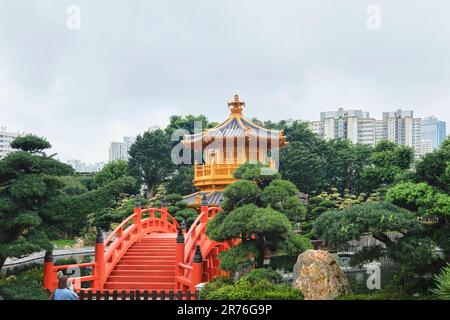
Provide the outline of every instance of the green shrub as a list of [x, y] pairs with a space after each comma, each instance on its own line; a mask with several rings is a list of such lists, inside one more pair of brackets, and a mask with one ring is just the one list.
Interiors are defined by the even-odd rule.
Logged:
[[206, 284], [200, 292], [199, 294], [199, 298], [202, 299], [206, 299], [209, 293], [218, 290], [218, 289], [227, 285], [233, 284], [233, 280], [229, 277], [221, 276], [219, 276]]
[[435, 297], [431, 295], [413, 295], [408, 293], [402, 288], [396, 284], [391, 284], [380, 290], [377, 290], [373, 292], [365, 294], [352, 294], [338, 297], [334, 300], [424, 300], [435, 299]]
[[282, 276], [280, 274], [273, 270], [264, 268], [258, 268], [248, 273], [241, 278], [246, 280], [250, 282], [251, 283], [256, 283], [259, 281], [263, 280], [267, 280], [272, 283], [278, 283], [282, 280]]
[[293, 268], [297, 260], [298, 256], [286, 255], [279, 255], [275, 256], [271, 256], [270, 258], [270, 262], [269, 266], [272, 268], [276, 269], [293, 270]]
[[278, 285], [271, 282], [266, 279], [262, 279], [252, 284], [248, 279], [241, 279], [233, 285], [226, 285], [208, 293], [206, 296], [206, 300], [276, 300], [300, 300], [304, 298], [298, 289], [293, 289], [286, 285]]
[[444, 268], [442, 269], [441, 273], [435, 276], [436, 286], [437, 287], [431, 291], [437, 296], [437, 298], [444, 300], [450, 300], [450, 264], [449, 264]]
[[273, 270], [260, 268], [252, 271], [245, 275], [235, 283], [229, 278], [220, 277], [207, 284], [200, 293], [200, 298], [208, 300], [300, 300], [304, 297], [298, 289], [292, 289], [290, 286], [275, 284], [281, 280], [281, 276]]
[[44, 290], [42, 282], [43, 276], [42, 267], [34, 267], [29, 269], [20, 271], [0, 280], [0, 296], [6, 300], [46, 300], [49, 298], [49, 294]]
[[76, 259], [72, 257], [68, 257], [70, 258], [60, 258], [55, 260], [54, 264], [55, 266], [66, 265], [76, 264], [78, 263]]

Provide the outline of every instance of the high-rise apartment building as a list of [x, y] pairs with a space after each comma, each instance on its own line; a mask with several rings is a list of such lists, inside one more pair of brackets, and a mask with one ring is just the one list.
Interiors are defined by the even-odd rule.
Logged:
[[358, 110], [345, 110], [340, 107], [338, 111], [321, 112], [320, 117], [320, 121], [314, 121], [310, 123], [311, 130], [324, 138], [329, 139], [345, 138], [349, 139], [354, 143], [374, 143], [374, 132], [373, 127], [376, 120], [369, 118], [369, 113]]
[[109, 161], [122, 160], [128, 161], [129, 157], [128, 153], [132, 144], [134, 143], [135, 139], [134, 137], [123, 137], [123, 141], [119, 142], [115, 141], [111, 142], [109, 150]]
[[310, 122], [310, 127], [313, 132], [326, 139], [346, 138], [355, 143], [369, 144], [373, 145], [383, 140], [388, 140], [398, 144], [410, 146], [415, 150], [417, 156], [421, 154], [422, 147], [421, 140], [421, 118], [413, 118], [413, 112], [399, 110], [392, 112], [384, 112], [381, 121], [370, 117], [369, 113], [361, 110], [345, 110], [339, 107], [338, 111], [321, 112], [320, 121], [316, 121]]
[[67, 164], [71, 165], [77, 173], [93, 173], [97, 172], [101, 170], [105, 164], [104, 162], [99, 162], [92, 164], [88, 164], [84, 162], [80, 161], [82, 160], [70, 159], [72, 160], [67, 160]]
[[3, 126], [0, 131], [0, 159], [6, 156], [9, 152], [14, 151], [11, 147], [11, 143], [15, 138], [19, 136], [19, 133], [7, 132], [5, 128]]
[[435, 117], [423, 118], [421, 124], [421, 138], [423, 142], [429, 142], [430, 148], [428, 148], [432, 150], [428, 151], [431, 152], [436, 149], [442, 144], [446, 137], [446, 123], [443, 121], [441, 121]]
[[380, 135], [377, 140], [378, 141], [385, 139], [398, 144], [412, 147], [415, 151], [417, 156], [421, 154], [421, 118], [413, 118], [413, 111], [402, 111], [401, 109], [391, 112], [383, 112], [382, 120], [378, 121], [379, 128], [383, 128], [379, 131]]

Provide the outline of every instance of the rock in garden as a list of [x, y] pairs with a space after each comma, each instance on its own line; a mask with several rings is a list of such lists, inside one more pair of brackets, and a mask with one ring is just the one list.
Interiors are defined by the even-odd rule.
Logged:
[[294, 273], [294, 278], [293, 287], [301, 290], [304, 296], [305, 300], [331, 300], [340, 295], [348, 294], [350, 290], [347, 278], [340, 268], [334, 257], [329, 252], [321, 250], [308, 250], [299, 255], [293, 271]]

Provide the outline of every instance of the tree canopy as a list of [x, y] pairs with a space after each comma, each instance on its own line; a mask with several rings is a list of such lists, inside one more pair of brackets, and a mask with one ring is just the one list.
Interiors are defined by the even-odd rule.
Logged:
[[11, 143], [11, 148], [16, 149], [32, 153], [39, 153], [43, 152], [43, 150], [51, 148], [51, 144], [44, 138], [39, 137], [35, 135], [29, 134], [30, 135], [20, 136], [14, 139]]
[[[250, 257], [254, 257], [256, 266], [262, 268], [265, 250], [281, 250], [293, 254], [297, 254], [305, 250], [309, 243], [298, 239], [303, 237], [294, 234], [292, 224], [303, 216], [306, 210], [300, 201], [298, 189], [291, 183], [285, 180], [277, 179], [278, 175], [268, 184], [267, 177], [258, 174], [261, 164], [245, 164], [239, 169], [237, 176], [246, 177], [251, 180], [241, 179], [230, 185], [223, 192], [224, 198], [222, 205], [224, 212], [218, 214], [207, 225], [207, 235], [212, 239], [218, 241], [241, 239], [240, 244], [221, 254], [221, 266], [224, 270], [237, 271], [253, 263]], [[260, 188], [257, 183], [264, 187]]]
[[108, 163], [98, 172], [94, 175], [94, 183], [101, 187], [122, 177], [128, 176], [128, 165], [127, 161], [121, 160], [116, 160]]
[[135, 142], [131, 147], [129, 153], [129, 173], [140, 182], [146, 185], [148, 198], [153, 197], [156, 187], [163, 182], [167, 180], [167, 177], [174, 171], [174, 165], [170, 159], [171, 149], [170, 138], [163, 130], [157, 129], [158, 130], [147, 131], [142, 135], [138, 135]]

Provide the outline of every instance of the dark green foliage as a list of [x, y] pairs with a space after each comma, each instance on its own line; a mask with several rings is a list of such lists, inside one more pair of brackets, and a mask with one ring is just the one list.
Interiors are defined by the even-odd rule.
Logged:
[[439, 258], [435, 250], [436, 244], [432, 239], [424, 237], [403, 237], [394, 245], [389, 250], [389, 255], [393, 260], [397, 262], [406, 270], [418, 271], [422, 268], [429, 270], [429, 267], [434, 261], [439, 259]]
[[282, 279], [282, 276], [277, 272], [271, 269], [261, 268], [252, 271], [244, 275], [241, 279], [248, 281], [252, 284], [254, 284], [262, 280], [266, 280], [272, 283], [280, 283]]
[[365, 168], [362, 173], [365, 184], [365, 192], [371, 192], [380, 187], [389, 185], [399, 180], [406, 171], [410, 168], [413, 158], [413, 152], [411, 148], [405, 146], [401, 146], [389, 141], [382, 141], [376, 145], [370, 158], [370, 162], [371, 166]]
[[65, 193], [70, 196], [76, 196], [88, 191], [88, 189], [86, 185], [81, 181], [80, 177], [76, 176], [61, 176], [63, 177], [59, 177], [60, 181], [64, 184], [63, 191]]
[[176, 169], [170, 176], [165, 185], [167, 194], [176, 194], [187, 195], [195, 192], [196, 188], [193, 186], [194, 174], [194, 167], [191, 165], [178, 165]]
[[225, 188], [222, 207], [225, 211], [216, 215], [209, 223], [207, 229], [207, 235], [212, 239], [218, 241], [231, 240], [239, 238], [243, 241], [230, 250], [221, 254], [221, 266], [223, 270], [235, 271], [247, 269], [253, 262], [250, 256], [254, 257], [256, 267], [262, 267], [264, 258], [264, 252], [268, 249], [272, 251], [281, 250], [293, 255], [298, 254], [304, 250], [307, 239], [300, 239], [293, 235], [292, 223], [301, 219], [304, 215], [305, 209], [298, 196], [298, 191], [292, 183], [279, 179], [272, 180], [269, 184], [265, 183], [259, 183], [266, 186], [261, 190], [256, 183], [263, 181], [258, 178], [258, 171], [256, 166], [245, 164], [237, 176], [245, 176], [252, 180], [241, 179]]
[[285, 180], [278, 179], [273, 181], [266, 187], [264, 189], [261, 195], [261, 200], [264, 205], [269, 206], [279, 211], [284, 213], [292, 222], [297, 222], [304, 218], [306, 213], [306, 208], [300, 201], [299, 196], [299, 192], [293, 183]]
[[[136, 196], [124, 196], [124, 198], [117, 201], [113, 201], [111, 205], [103, 208], [99, 208], [98, 211], [93, 212], [90, 216], [91, 220], [90, 225], [95, 225], [93, 226], [99, 227], [103, 230], [111, 230], [111, 223], [119, 223], [131, 215], [134, 211], [134, 207], [136, 200]], [[147, 203], [146, 197], [139, 196], [142, 207], [145, 207]]]
[[26, 270], [22, 270], [6, 277], [0, 279], [0, 297], [5, 300], [49, 300], [49, 294], [43, 288], [42, 280], [43, 278], [42, 267], [32, 267]]
[[441, 272], [437, 275], [435, 277], [436, 284], [436, 288], [431, 291], [440, 299], [445, 300], [450, 300], [450, 264], [447, 264], [447, 266], [441, 270]]
[[131, 210], [127, 210], [126, 216], [121, 215], [115, 215], [112, 209], [123, 199], [133, 192], [136, 185], [136, 180], [130, 177], [122, 177], [102, 187], [92, 191], [86, 192], [80, 195], [76, 196], [61, 195], [57, 197], [48, 205], [47, 210], [52, 223], [66, 235], [69, 239], [74, 235], [82, 233], [90, 224], [89, 216], [93, 214], [93, 224], [108, 229], [111, 222], [118, 222], [127, 216], [132, 213], [132, 203], [129, 204]]
[[131, 147], [129, 152], [130, 158], [128, 163], [129, 165], [129, 174], [138, 180], [137, 181], [146, 185], [147, 189], [147, 196], [149, 199], [153, 197], [156, 187], [160, 184], [164, 182], [174, 169], [174, 165], [171, 160], [171, 147], [170, 138], [163, 130], [157, 129], [159, 130], [147, 131], [142, 135], [138, 135], [135, 142]]
[[220, 261], [220, 266], [221, 270], [232, 272], [243, 271], [250, 269], [253, 264], [253, 260], [251, 258], [252, 254], [256, 259], [258, 256], [258, 252], [255, 247], [252, 243], [245, 242], [236, 246], [235, 246], [228, 250], [224, 251], [219, 254]]
[[224, 210], [230, 211], [240, 206], [247, 204], [252, 204], [259, 205], [260, 203], [261, 189], [254, 183], [250, 181], [246, 180], [238, 180], [238, 181], [226, 187], [223, 193], [224, 199], [221, 205]]
[[302, 300], [303, 296], [299, 290], [293, 289], [289, 286], [276, 284], [280, 279], [278, 275], [273, 271], [265, 269], [256, 269], [243, 277], [233, 284], [231, 280], [220, 278], [212, 281], [205, 287], [206, 291], [200, 295], [202, 299], [211, 300]]
[[441, 217], [450, 216], [450, 196], [435, 190], [434, 188], [423, 182], [419, 183], [406, 182], [397, 185], [389, 189], [386, 195], [386, 200], [404, 208], [415, 211], [422, 216], [434, 216]]
[[[34, 137], [29, 139], [21, 140], [15, 146], [20, 146], [29, 151], [21, 150], [11, 153], [0, 161], [0, 269], [7, 257], [19, 257], [33, 252], [52, 248], [45, 231], [47, 226], [52, 224], [51, 214], [46, 208], [54, 199], [63, 193], [64, 184], [58, 176], [70, 174], [74, 171], [71, 167], [46, 156], [41, 153], [43, 145], [42, 139]], [[34, 148], [31, 142], [33, 141], [37, 142]]]
[[386, 231], [395, 231], [402, 232], [419, 230], [421, 225], [412, 212], [402, 209], [390, 204], [384, 203], [363, 203], [365, 204], [354, 205], [341, 210], [334, 210], [328, 211], [319, 216], [314, 223], [314, 231], [324, 239], [342, 248], [346, 246], [347, 242], [354, 239], [358, 239], [362, 235], [369, 232], [379, 239], [383, 242], [388, 242], [385, 235]]
[[[93, 181], [98, 187], [102, 187], [118, 179], [128, 176], [128, 163], [123, 160], [117, 160], [108, 163], [98, 172], [94, 175]], [[139, 186], [137, 185], [135, 190], [136, 194], [139, 190]]]
[[39, 137], [35, 135], [29, 134], [30, 135], [21, 136], [14, 139], [11, 143], [11, 147], [14, 149], [22, 150], [23, 151], [33, 153], [42, 153], [43, 150], [51, 148], [51, 144], [44, 138]]
[[213, 122], [209, 122], [206, 116], [202, 115], [196, 116], [192, 115], [182, 116], [176, 115], [170, 116], [170, 121], [169, 125], [165, 129], [165, 131], [170, 137], [174, 131], [178, 129], [183, 129], [192, 134], [194, 133], [194, 128], [195, 122], [201, 123], [201, 128], [198, 128], [203, 130], [214, 127], [218, 123]]
[[233, 176], [237, 179], [247, 180], [256, 183], [260, 188], [264, 188], [274, 180], [281, 179], [281, 175], [277, 172], [275, 172], [269, 167], [260, 163], [251, 164], [249, 163], [245, 163], [235, 170]]
[[408, 293], [403, 290], [403, 288], [396, 286], [389, 286], [380, 290], [375, 290], [374, 292], [365, 294], [352, 294], [338, 297], [334, 300], [433, 300], [436, 298], [431, 295], [421, 295], [415, 296]]
[[229, 277], [225, 276], [219, 276], [208, 282], [202, 289], [199, 294], [199, 299], [203, 300], [207, 299], [208, 295], [212, 292], [214, 292], [222, 287], [233, 284], [233, 280]]
[[284, 178], [294, 183], [300, 191], [310, 194], [317, 194], [324, 190], [336, 187], [341, 193], [346, 187], [353, 193], [360, 193], [364, 188], [365, 183], [361, 174], [364, 167], [370, 165], [369, 158], [372, 152], [372, 147], [367, 145], [357, 144], [353, 144], [347, 140], [341, 139], [327, 141], [322, 139], [310, 131], [307, 123], [295, 121], [290, 125], [280, 123], [277, 127], [284, 129], [289, 143], [285, 148], [281, 149], [280, 156], [280, 170]]
[[432, 186], [436, 187], [446, 192], [447, 194], [450, 193], [450, 136], [444, 142], [440, 148], [431, 153], [426, 155], [416, 166], [416, 182], [425, 182]]
[[170, 214], [174, 217], [177, 222], [181, 224], [183, 221], [186, 223], [186, 227], [189, 229], [191, 225], [195, 220], [198, 215], [198, 213], [195, 209], [187, 207], [187, 203], [182, 201], [183, 197], [178, 194], [170, 194], [166, 196], [166, 200], [168, 204], [168, 210]]

